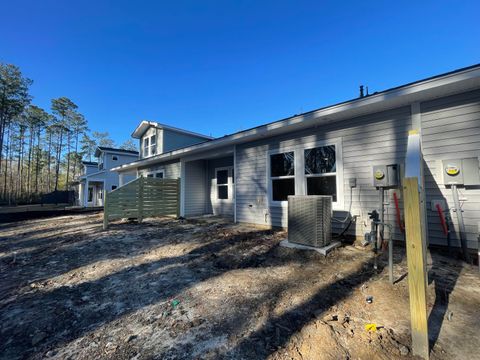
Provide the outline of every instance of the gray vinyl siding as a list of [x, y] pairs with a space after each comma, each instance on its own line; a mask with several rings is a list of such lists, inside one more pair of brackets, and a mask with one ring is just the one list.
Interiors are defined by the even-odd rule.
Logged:
[[[446, 239], [441, 230], [439, 218], [435, 209], [431, 209], [431, 200], [443, 199], [447, 202], [454, 228], [451, 235], [453, 245], [459, 247], [458, 226], [456, 213], [450, 210], [454, 207], [451, 191], [442, 184], [441, 167], [441, 160], [474, 157], [480, 157], [480, 90], [475, 91], [422, 103], [421, 108], [422, 134], [422, 144], [425, 163], [425, 180], [429, 237], [430, 243], [434, 244], [447, 245]], [[471, 187], [469, 188], [460, 188], [461, 197], [468, 199], [463, 204], [463, 215], [466, 228], [468, 244], [469, 248], [477, 248], [478, 225], [480, 221], [480, 187]]]
[[[411, 128], [410, 106], [389, 111], [356, 118], [329, 125], [321, 126], [279, 137], [274, 137], [252, 143], [237, 146], [236, 154], [237, 178], [237, 221], [287, 227], [287, 207], [270, 206], [267, 197], [267, 152], [276, 148], [300, 145], [311, 142], [341, 139], [343, 156], [343, 186], [344, 210], [350, 209], [350, 192], [348, 184], [349, 178], [356, 177], [358, 186], [352, 190], [352, 213], [360, 216], [358, 221], [350, 227], [349, 233], [362, 236], [369, 228], [368, 212], [379, 207], [378, 192], [372, 185], [372, 165], [377, 164], [399, 163], [403, 165], [405, 160], [408, 132]], [[387, 205], [385, 215], [386, 221], [394, 225], [395, 240], [404, 238], [395, 225], [395, 209], [393, 199], [393, 189], [386, 194]], [[342, 231], [343, 225], [334, 221], [333, 226], [334, 232]], [[339, 219], [346, 216], [346, 211], [334, 211], [334, 216]], [[270, 214], [265, 217], [265, 211]]]
[[206, 180], [207, 176], [206, 171], [206, 165], [204, 160], [198, 160], [194, 161], [185, 162], [185, 212], [185, 216], [193, 216], [205, 214], [206, 208], [206, 198], [207, 194], [206, 187]]
[[228, 156], [230, 157], [226, 157], [209, 160], [207, 162], [208, 175], [207, 190], [208, 193], [207, 196], [206, 213], [217, 215], [222, 215], [233, 216], [234, 212], [234, 207], [233, 196], [228, 199], [228, 201], [218, 202], [215, 201], [216, 197], [216, 181], [215, 183], [216, 175], [216, 168], [228, 167], [233, 166], [233, 156]]
[[206, 141], [206, 139], [192, 135], [186, 134], [163, 129], [162, 141], [163, 147], [162, 145], [163, 152], [166, 152], [181, 148], [199, 143]]
[[172, 162], [168, 162], [157, 164], [153, 166], [145, 167], [139, 169], [138, 172], [138, 176], [142, 175], [146, 177], [147, 173], [163, 170], [164, 172], [164, 178], [169, 179], [175, 179], [180, 178], [180, 162], [178, 161], [174, 161]]

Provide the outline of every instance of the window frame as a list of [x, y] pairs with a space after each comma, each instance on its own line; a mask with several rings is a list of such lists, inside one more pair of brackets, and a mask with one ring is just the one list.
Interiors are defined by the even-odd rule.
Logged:
[[[156, 175], [160, 173], [162, 174], [162, 178], [160, 179], [165, 179], [165, 170], [163, 169], [160, 170], [150, 171], [146, 173], [145, 177], [157, 178]], [[153, 176], [148, 176], [151, 175]]]
[[[233, 172], [233, 166], [228, 166], [224, 167], [219, 167], [214, 169], [215, 178], [214, 183], [214, 199], [216, 203], [228, 203], [233, 202], [234, 197], [234, 193], [233, 189], [234, 183], [232, 175], [233, 175], [232, 170]], [[224, 171], [226, 170], [227, 172], [227, 184], [219, 184], [217, 183], [218, 175], [218, 171]], [[222, 199], [218, 198], [218, 186], [227, 186], [227, 192], [228, 198], [226, 199]]]
[[[157, 145], [157, 134], [155, 133], [150, 135], [142, 137], [142, 150], [143, 158], [147, 158], [156, 155]], [[152, 138], [155, 138], [155, 142], [153, 145], [152, 141]]]
[[[273, 201], [273, 192], [271, 172], [271, 160], [270, 156], [281, 153], [294, 152], [294, 175], [289, 176], [273, 177], [273, 179], [290, 178], [295, 178], [295, 195], [307, 195], [307, 177], [336, 176], [336, 189], [337, 201], [332, 202], [333, 210], [344, 210], [344, 186], [343, 165], [342, 138], [333, 138], [333, 139], [317, 141], [307, 141], [304, 139], [293, 139], [288, 141], [301, 141], [301, 144], [293, 146], [285, 146], [280, 143], [275, 149], [267, 150], [266, 169], [267, 202], [269, 206], [282, 207], [288, 207], [288, 201]], [[306, 150], [329, 145], [335, 146], [336, 169], [336, 173], [311, 174], [309, 175], [305, 174], [305, 160], [304, 151]]]
[[[275, 150], [271, 150], [267, 152], [267, 187], [268, 203], [273, 206], [285, 206], [288, 201], [279, 201], [273, 200], [273, 180], [290, 179], [294, 178], [294, 189], [295, 187], [294, 195], [298, 194], [297, 186], [298, 162], [298, 149], [295, 147], [281, 147]], [[275, 176], [271, 177], [271, 156], [279, 154], [287, 153], [292, 151], [294, 154], [294, 175]]]
[[[305, 195], [308, 195], [308, 178], [333, 177], [332, 176], [337, 177], [338, 170], [337, 157], [337, 144], [319, 144], [321, 145], [310, 146], [304, 147], [302, 151], [303, 157], [303, 173], [304, 179]], [[305, 151], [310, 150], [321, 147], [326, 147], [329, 146], [335, 146], [335, 165], [336, 171], [334, 172], [323, 173], [313, 174], [305, 174]], [[339, 198], [338, 192], [339, 186], [337, 179], [336, 180], [336, 193], [337, 201], [332, 201], [332, 205], [338, 202]]]

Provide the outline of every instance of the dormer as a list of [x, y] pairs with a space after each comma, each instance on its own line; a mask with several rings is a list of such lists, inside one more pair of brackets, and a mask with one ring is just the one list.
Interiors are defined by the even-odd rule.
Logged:
[[98, 146], [95, 152], [95, 155], [98, 159], [97, 171], [108, 170], [115, 167], [137, 160], [139, 154], [137, 151], [104, 147]]
[[139, 139], [140, 151], [140, 157], [145, 158], [160, 154], [177, 149], [192, 145], [211, 140], [213, 139], [212, 137], [181, 129], [167, 125], [151, 121], [142, 121], [132, 134], [132, 138]]

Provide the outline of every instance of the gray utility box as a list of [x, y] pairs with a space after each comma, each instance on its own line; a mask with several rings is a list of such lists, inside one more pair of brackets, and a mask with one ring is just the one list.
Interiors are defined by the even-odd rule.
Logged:
[[399, 186], [399, 164], [390, 164], [388, 165], [377, 165], [373, 166], [373, 185], [378, 188], [382, 187], [383, 188], [395, 188]]
[[323, 247], [329, 245], [331, 241], [332, 202], [332, 196], [312, 195], [306, 196], [288, 196], [288, 242], [315, 247]]
[[443, 181], [444, 185], [452, 185], [452, 184], [468, 186], [480, 185], [480, 175], [479, 162], [478, 158], [467, 158], [463, 159], [442, 160], [442, 171]]

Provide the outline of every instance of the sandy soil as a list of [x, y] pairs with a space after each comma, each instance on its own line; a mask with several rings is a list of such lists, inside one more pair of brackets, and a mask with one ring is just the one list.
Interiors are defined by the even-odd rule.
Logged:
[[[345, 246], [324, 257], [316, 253], [284, 248], [277, 245], [287, 234], [211, 219], [182, 221], [167, 219], [148, 219], [142, 224], [122, 222], [112, 224], [108, 231], [101, 231], [101, 215], [79, 215], [27, 221], [0, 225], [0, 359], [216, 359], [220, 358], [237, 359], [391, 359], [411, 357], [406, 266], [403, 248], [395, 250], [395, 285], [389, 285], [384, 258], [378, 271], [373, 271], [371, 251], [355, 246]], [[480, 279], [477, 269], [434, 253], [429, 257], [430, 279], [428, 292], [430, 317], [431, 359], [477, 359], [480, 342]], [[376, 323], [380, 328], [375, 332], [365, 331], [366, 323]], [[366, 296], [373, 296], [373, 303], [366, 303]]]

